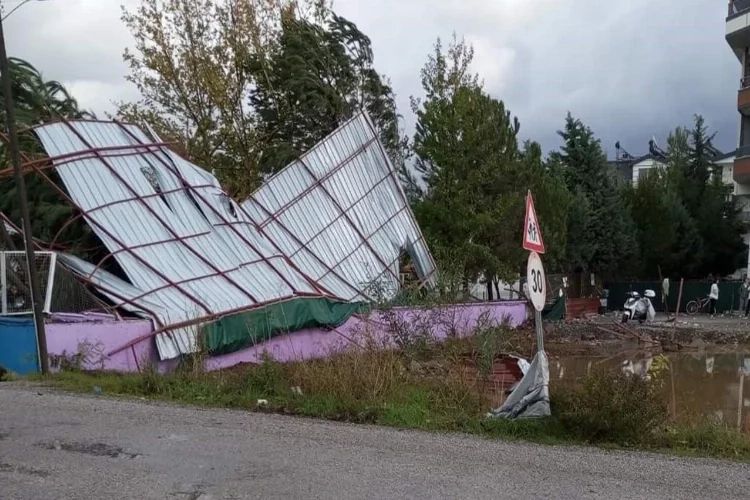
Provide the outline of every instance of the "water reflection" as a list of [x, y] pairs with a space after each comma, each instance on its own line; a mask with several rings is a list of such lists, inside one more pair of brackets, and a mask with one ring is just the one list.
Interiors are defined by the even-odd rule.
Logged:
[[[745, 378], [750, 374], [750, 352], [713, 354], [705, 352], [669, 353], [665, 355], [669, 360], [669, 371], [663, 375], [665, 382], [662, 388], [673, 415], [678, 419], [694, 419], [706, 416], [712, 416], [727, 424], [741, 428], [745, 432], [750, 432], [750, 387], [746, 388]], [[609, 357], [598, 357], [582, 356], [550, 360], [550, 376], [552, 385], [563, 386], [573, 384], [600, 367], [650, 378], [649, 370], [652, 366], [657, 355], [646, 352], [631, 352]]]

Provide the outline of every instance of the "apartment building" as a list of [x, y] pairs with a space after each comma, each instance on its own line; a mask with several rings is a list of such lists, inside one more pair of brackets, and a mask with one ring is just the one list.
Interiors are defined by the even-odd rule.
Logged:
[[733, 167], [733, 180], [737, 185], [736, 194], [740, 196], [750, 196], [750, 0], [730, 0], [728, 15], [726, 22], [726, 40], [740, 62], [740, 74], [737, 103], [740, 121], [738, 147]]

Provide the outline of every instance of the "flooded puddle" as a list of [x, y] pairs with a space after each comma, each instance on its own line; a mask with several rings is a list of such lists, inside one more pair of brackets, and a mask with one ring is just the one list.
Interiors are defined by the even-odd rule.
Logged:
[[750, 356], [750, 352], [712, 353], [704, 351], [655, 354], [644, 352], [631, 352], [608, 357], [576, 356], [549, 360], [550, 382], [552, 388], [574, 384], [599, 368], [618, 370], [642, 376], [649, 376], [649, 370], [660, 355], [669, 358], [671, 369], [662, 375], [665, 381], [662, 390], [671, 412], [677, 420], [709, 416], [734, 427], [740, 428], [744, 432], [750, 432]]

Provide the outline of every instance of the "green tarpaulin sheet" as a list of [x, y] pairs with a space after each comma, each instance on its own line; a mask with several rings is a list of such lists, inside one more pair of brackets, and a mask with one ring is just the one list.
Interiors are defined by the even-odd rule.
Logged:
[[554, 303], [546, 305], [542, 312], [542, 316], [543, 320], [548, 321], [558, 321], [564, 319], [566, 306], [565, 299], [564, 295], [557, 299]]
[[361, 303], [353, 303], [339, 302], [324, 298], [301, 298], [283, 302], [258, 309], [230, 315], [219, 319], [207, 325], [204, 334], [207, 349], [212, 355], [226, 354], [240, 350], [268, 340], [276, 336], [312, 328], [335, 328], [343, 324], [355, 313], [367, 311], [368, 305]]

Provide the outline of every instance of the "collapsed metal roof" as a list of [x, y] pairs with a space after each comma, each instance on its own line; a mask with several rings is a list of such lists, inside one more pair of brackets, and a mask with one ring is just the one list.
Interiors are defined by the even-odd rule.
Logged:
[[41, 125], [34, 129], [64, 185], [71, 202], [80, 209], [89, 224], [128, 277], [130, 284], [101, 269], [102, 262], [94, 264], [63, 254], [60, 260], [120, 307], [155, 319], [159, 330], [155, 340], [162, 360], [197, 351], [197, 323], [298, 297], [329, 297], [350, 302], [375, 298], [371, 284], [378, 281], [382, 296], [391, 296], [398, 288], [398, 262], [401, 251], [409, 252], [419, 275], [429, 284], [434, 284], [435, 266], [392, 167], [367, 115], [362, 113], [342, 126], [301, 158], [277, 174], [240, 206], [228, 197], [211, 174], [184, 159], [133, 125], [95, 121], [65, 121]]
[[435, 264], [394, 170], [369, 118], [364, 112], [344, 124], [296, 161], [286, 167], [261, 186], [242, 206], [252, 219], [270, 239], [276, 242], [287, 257], [327, 290], [347, 300], [375, 300], [392, 297], [399, 290], [399, 256], [406, 251], [411, 257], [419, 277], [430, 286], [435, 282]]
[[18, 233], [15, 228], [3, 220], [2, 223], [5, 230], [7, 234], [11, 235], [18, 234]]

